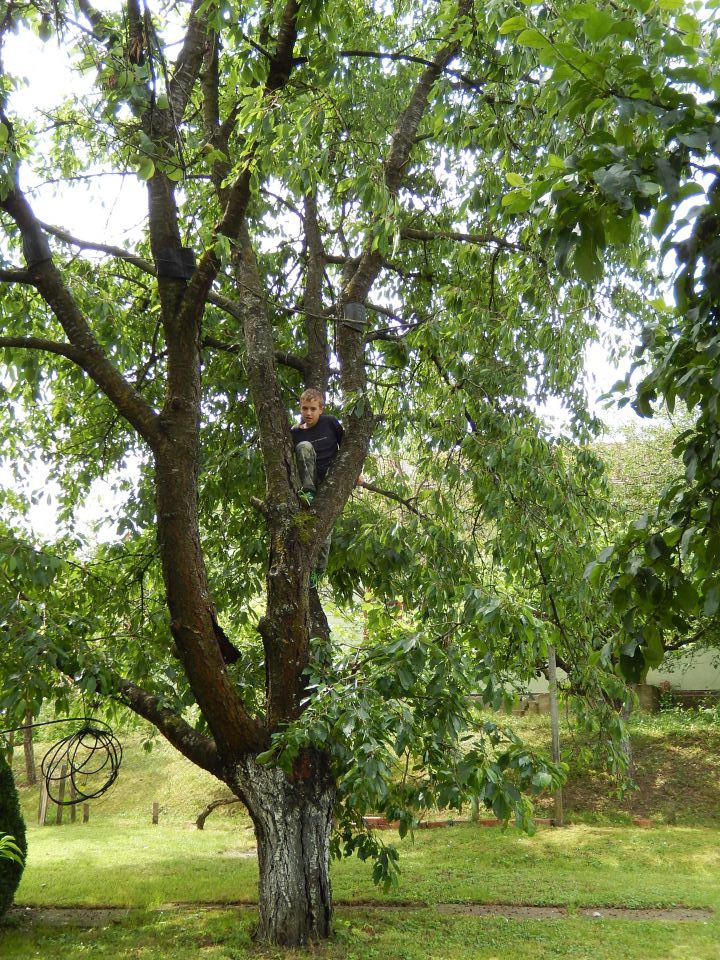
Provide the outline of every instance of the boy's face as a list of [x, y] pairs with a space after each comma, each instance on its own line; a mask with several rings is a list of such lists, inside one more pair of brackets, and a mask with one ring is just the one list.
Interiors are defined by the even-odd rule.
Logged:
[[311, 428], [316, 425], [324, 409], [324, 405], [319, 401], [315, 399], [307, 399], [301, 401], [300, 410], [303, 421], [307, 428]]

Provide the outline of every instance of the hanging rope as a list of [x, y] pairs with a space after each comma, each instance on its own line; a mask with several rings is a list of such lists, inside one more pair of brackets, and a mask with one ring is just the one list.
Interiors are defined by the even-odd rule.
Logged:
[[[122, 760], [122, 747], [108, 724], [101, 720], [84, 717], [40, 722], [0, 731], [0, 735], [27, 729], [60, 723], [79, 722], [83, 724], [78, 731], [63, 738], [48, 750], [41, 763], [41, 772], [45, 781], [48, 797], [58, 805], [70, 806], [98, 798], [112, 786], [117, 778]], [[70, 799], [61, 801], [53, 791], [56, 784], [68, 778], [72, 787]], [[63, 776], [63, 767], [67, 768]]]

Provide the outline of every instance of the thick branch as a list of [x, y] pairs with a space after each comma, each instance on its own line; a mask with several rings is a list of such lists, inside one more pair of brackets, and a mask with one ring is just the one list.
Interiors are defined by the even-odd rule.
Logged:
[[47, 352], [63, 356], [82, 366], [82, 352], [70, 343], [62, 343], [37, 337], [6, 336], [8, 337], [0, 337], [0, 348], [20, 348]]
[[[181, 50], [175, 65], [173, 76], [168, 82], [168, 109], [158, 109], [153, 96], [149, 108], [144, 112], [142, 120], [143, 129], [149, 138], [166, 149], [172, 143], [176, 143], [179, 155], [181, 150], [180, 129], [192, 91], [201, 69], [209, 37], [206, 13], [201, 13], [202, 0], [194, 0]], [[164, 172], [157, 170], [148, 182], [149, 218], [151, 249], [156, 263], [182, 248], [175, 194], [175, 185]], [[158, 290], [162, 307], [163, 320], [166, 325], [179, 308], [183, 297], [194, 300], [189, 308], [194, 316], [200, 314], [215, 276], [215, 271], [206, 276], [202, 274], [192, 290], [187, 290], [186, 280], [158, 275]]]
[[102, 41], [106, 39], [109, 32], [109, 28], [100, 12], [86, 0], [78, 0], [78, 7], [85, 16], [93, 28], [93, 35], [98, 39]]
[[237, 103], [225, 123], [221, 123], [219, 97], [220, 82], [219, 69], [219, 38], [212, 35], [204, 60], [200, 75], [202, 96], [203, 130], [208, 143], [216, 148], [216, 153], [211, 170], [211, 179], [218, 197], [223, 206], [227, 200], [227, 187], [223, 186], [231, 168], [229, 160], [229, 140], [235, 121], [235, 114], [238, 108]]
[[213, 43], [213, 36], [209, 30], [206, 14], [200, 10], [208, 8], [204, 0], [193, 0], [191, 11], [182, 49], [176, 61], [172, 77], [169, 84], [168, 95], [175, 123], [178, 124], [182, 118], [209, 45]]
[[[441, 49], [425, 67], [416, 85], [408, 105], [398, 119], [385, 165], [385, 184], [390, 195], [396, 196], [406, 169], [421, 121], [427, 109], [432, 88], [459, 50], [459, 41], [454, 40]], [[371, 250], [369, 242], [359, 265], [343, 295], [343, 302], [364, 302], [379, 272], [382, 262], [379, 252]], [[471, 0], [460, 0], [457, 19], [452, 26], [456, 26], [458, 21], [466, 16], [471, 6]]]
[[269, 91], [279, 89], [287, 83], [294, 63], [293, 58], [294, 47], [297, 37], [297, 19], [300, 8], [299, 0], [287, 0], [280, 25], [275, 52], [272, 58], [266, 86]]
[[243, 226], [236, 266], [244, 323], [245, 344], [248, 360], [248, 375], [250, 388], [260, 433], [260, 443], [265, 467], [268, 499], [289, 505], [295, 503], [292, 479], [294, 475], [294, 458], [286, 411], [283, 404], [275, 367], [275, 352], [272, 326], [269, 320], [255, 254], [246, 226]]
[[322, 316], [322, 286], [325, 274], [325, 258], [318, 216], [316, 193], [306, 195], [305, 202], [304, 227], [307, 252], [307, 260], [303, 306], [305, 313], [305, 325], [307, 344], [308, 366], [305, 385], [326, 392], [329, 377], [327, 321]]
[[[61, 274], [55, 266], [48, 252], [46, 259], [42, 252], [36, 261], [29, 263], [28, 272], [35, 287], [51, 308], [64, 330], [76, 353], [73, 357], [108, 397], [120, 413], [153, 448], [157, 444], [159, 435], [158, 417], [147, 402], [126, 380], [105, 354], [80, 311]], [[0, 205], [13, 219], [19, 228], [27, 252], [48, 250], [45, 236], [24, 195], [17, 188], [8, 193]]]
[[195, 764], [222, 780], [222, 769], [215, 742], [209, 737], [201, 736], [185, 721], [173, 711], [161, 706], [160, 700], [140, 687], [127, 680], [118, 678], [117, 684], [121, 700], [137, 714], [152, 723], [174, 747]]
[[30, 274], [27, 270], [10, 270], [0, 269], [0, 281], [4, 282], [13, 283], [32, 284], [32, 280]]

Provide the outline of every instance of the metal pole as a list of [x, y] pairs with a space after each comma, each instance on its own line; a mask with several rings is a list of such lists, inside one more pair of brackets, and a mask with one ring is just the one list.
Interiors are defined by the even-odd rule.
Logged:
[[[557, 675], [556, 654], [554, 645], [548, 645], [548, 670], [552, 747], [552, 758], [555, 763], [560, 762], [560, 747], [558, 701], [557, 696]], [[562, 788], [559, 788], [555, 793], [555, 826], [562, 826], [564, 821]]]

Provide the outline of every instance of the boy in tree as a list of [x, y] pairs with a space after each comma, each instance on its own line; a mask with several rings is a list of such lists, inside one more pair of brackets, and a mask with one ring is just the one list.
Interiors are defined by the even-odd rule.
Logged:
[[[313, 503], [318, 487], [322, 482], [339, 450], [344, 434], [344, 430], [338, 419], [324, 413], [325, 404], [323, 395], [318, 389], [310, 388], [303, 392], [300, 398], [301, 423], [291, 428], [292, 439], [295, 445], [295, 454], [301, 486], [299, 497], [308, 507]], [[316, 588], [319, 577], [326, 571], [328, 561], [331, 539], [331, 533], [321, 546], [317, 556], [315, 568], [311, 575], [311, 586]]]

